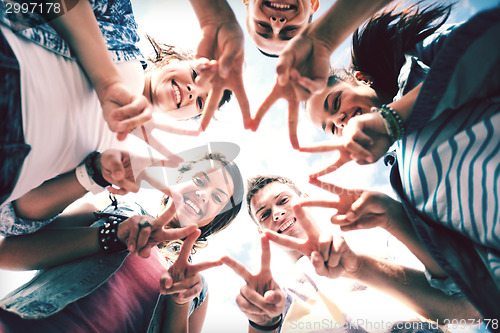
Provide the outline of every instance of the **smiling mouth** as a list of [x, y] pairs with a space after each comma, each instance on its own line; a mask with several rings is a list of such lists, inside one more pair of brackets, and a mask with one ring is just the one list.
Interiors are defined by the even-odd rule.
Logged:
[[287, 4], [276, 2], [269, 1], [265, 1], [264, 4], [266, 6], [274, 10], [284, 11], [297, 9], [296, 8], [296, 6], [291, 4]]
[[172, 78], [172, 85], [173, 93], [175, 101], [177, 108], [180, 108], [182, 101], [182, 92], [181, 94], [180, 88], [176, 82]]
[[291, 228], [295, 223], [296, 222], [296, 218], [294, 217], [289, 219], [288, 219], [281, 224], [277, 231], [279, 234], [284, 232]]
[[195, 215], [197, 215], [202, 216], [202, 211], [196, 203], [191, 200], [185, 197], [184, 202]]

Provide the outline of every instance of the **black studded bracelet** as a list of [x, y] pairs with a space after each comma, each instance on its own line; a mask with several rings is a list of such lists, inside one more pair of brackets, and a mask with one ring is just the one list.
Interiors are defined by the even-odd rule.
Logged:
[[104, 252], [112, 253], [119, 252], [127, 250], [127, 246], [120, 241], [117, 236], [118, 226], [124, 219], [119, 217], [113, 216], [107, 216], [105, 221], [103, 225], [99, 227], [98, 236], [99, 245]]

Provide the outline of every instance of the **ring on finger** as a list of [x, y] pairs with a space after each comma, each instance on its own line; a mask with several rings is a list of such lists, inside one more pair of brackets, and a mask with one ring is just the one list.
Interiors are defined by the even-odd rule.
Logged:
[[152, 226], [149, 221], [144, 218], [142, 218], [139, 222], [138, 224], [139, 228], [140, 229], [148, 227], [152, 228]]

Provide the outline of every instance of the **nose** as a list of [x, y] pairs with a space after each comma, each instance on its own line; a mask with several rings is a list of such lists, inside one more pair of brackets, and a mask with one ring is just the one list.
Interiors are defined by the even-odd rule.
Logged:
[[346, 114], [343, 112], [339, 112], [335, 115], [334, 116], [333, 121], [335, 126], [339, 128], [343, 128], [345, 125]]
[[208, 202], [207, 201], [206, 195], [207, 195], [206, 191], [202, 191], [200, 190], [195, 192], [196, 196], [204, 203]]
[[188, 84], [186, 85], [187, 89], [187, 94], [186, 94], [190, 100], [194, 99], [196, 95], [196, 90], [197, 90], [195, 85], [193, 84]]
[[271, 16], [270, 19], [270, 23], [274, 33], [278, 34], [285, 24], [287, 20], [286, 19], [285, 17], [281, 17]]
[[281, 217], [285, 215], [285, 210], [279, 209], [275, 209], [273, 213], [273, 221], [275, 222], [279, 221]]

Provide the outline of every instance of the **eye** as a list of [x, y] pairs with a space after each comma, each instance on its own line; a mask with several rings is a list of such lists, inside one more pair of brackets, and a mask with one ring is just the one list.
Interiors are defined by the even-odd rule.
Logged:
[[213, 194], [212, 196], [214, 200], [217, 204], [221, 204], [223, 202], [222, 198], [219, 194], [215, 193], [217, 194]]
[[205, 181], [200, 177], [196, 176], [195, 175], [192, 179], [195, 185], [199, 186], [200, 187], [205, 187], [206, 185]]
[[288, 197], [284, 197], [277, 203], [280, 205], [286, 204], [288, 201]]
[[192, 77], [194, 83], [196, 78], [197, 78], [198, 74], [194, 69], [190, 70], [192, 71]]
[[338, 130], [336, 126], [333, 124], [332, 125], [331, 131], [333, 135], [337, 135]]
[[339, 93], [337, 97], [334, 99], [333, 103], [333, 107], [335, 110], [339, 110], [341, 105], [341, 94]]
[[261, 222], [265, 220], [269, 217], [270, 213], [268, 210], [266, 211], [260, 216], [260, 220]]
[[283, 34], [284, 33], [288, 33], [287, 34], [293, 33], [299, 29], [296, 27], [286, 27], [282, 29]]
[[196, 100], [197, 105], [200, 110], [204, 109], [203, 108], [203, 99], [200, 97], [199, 96]]
[[271, 26], [263, 22], [257, 22], [258, 26], [259, 26], [265, 29], [271, 29]]

